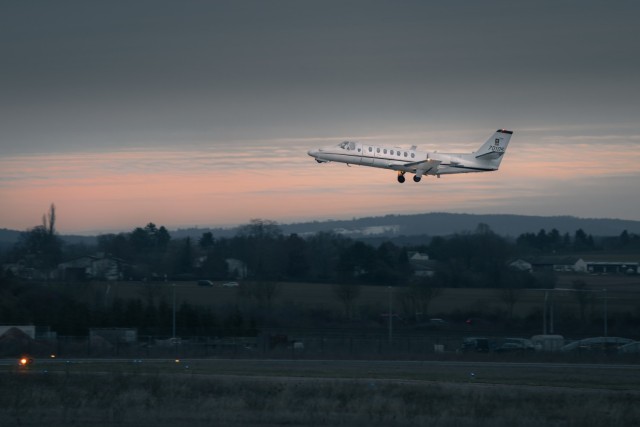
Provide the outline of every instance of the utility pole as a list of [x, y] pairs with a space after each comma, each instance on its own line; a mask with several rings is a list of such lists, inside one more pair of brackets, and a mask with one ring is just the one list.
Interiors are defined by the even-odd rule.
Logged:
[[393, 322], [392, 320], [393, 316], [392, 297], [393, 293], [392, 292], [392, 286], [388, 286], [388, 338], [390, 346], [392, 344], [393, 330]]
[[172, 307], [173, 305], [172, 314], [172, 334], [173, 342], [175, 342], [176, 336], [176, 287], [175, 282], [173, 285], [172, 283], [173, 297], [173, 302]]
[[550, 316], [550, 333], [552, 336], [555, 332], [554, 331], [554, 295], [552, 292], [551, 297]]
[[604, 308], [603, 306], [604, 316], [604, 337], [608, 337], [608, 321], [607, 316], [608, 318], [607, 307], [607, 290], [605, 287], [603, 290], [604, 296], [603, 300]]
[[[543, 335], [554, 334], [554, 299], [553, 292], [551, 293], [551, 297], [549, 297], [549, 290], [545, 290], [544, 298], [543, 311]], [[556, 291], [560, 289], [551, 289], [551, 291]]]
[[543, 334], [547, 336], [547, 316], [548, 296], [548, 289], [545, 293], [543, 309]]

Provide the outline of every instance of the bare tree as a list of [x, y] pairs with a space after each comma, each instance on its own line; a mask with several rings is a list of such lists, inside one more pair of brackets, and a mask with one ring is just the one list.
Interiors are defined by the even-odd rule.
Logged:
[[261, 219], [252, 219], [249, 224], [238, 227], [237, 232], [238, 236], [245, 236], [259, 238], [275, 238], [282, 235], [282, 230], [276, 221]]
[[278, 282], [268, 281], [263, 282], [257, 282], [253, 289], [253, 297], [257, 300], [259, 305], [264, 307], [268, 309], [271, 309], [274, 300], [279, 293], [280, 289]]
[[265, 308], [269, 310], [272, 306], [275, 299], [280, 294], [280, 288], [279, 283], [271, 281], [259, 281], [255, 282], [245, 282], [238, 289], [238, 296], [248, 299], [254, 299], [260, 308]]
[[353, 284], [346, 283], [342, 283], [333, 286], [333, 291], [338, 300], [343, 304], [345, 315], [348, 319], [352, 319], [354, 312], [355, 302], [359, 296], [361, 291], [360, 286]]
[[425, 280], [419, 283], [415, 283], [408, 287], [400, 297], [400, 301], [406, 314], [414, 317], [417, 322], [420, 318], [428, 315], [429, 308], [433, 300], [441, 296], [443, 292], [443, 288], [434, 286], [431, 280]]
[[55, 204], [51, 203], [49, 211], [46, 215], [44, 213], [42, 218], [43, 226], [49, 236], [53, 236], [55, 232], [56, 212]]
[[42, 225], [34, 227], [21, 235], [21, 245], [32, 258], [32, 266], [49, 274], [51, 268], [55, 267], [60, 260], [62, 255], [62, 242], [56, 234], [55, 227], [56, 217], [55, 206], [52, 202], [49, 212], [42, 217]]
[[507, 306], [508, 314], [508, 318], [511, 319], [513, 318], [514, 309], [516, 304], [521, 298], [523, 292], [522, 288], [511, 287], [507, 287], [500, 290], [500, 298]]

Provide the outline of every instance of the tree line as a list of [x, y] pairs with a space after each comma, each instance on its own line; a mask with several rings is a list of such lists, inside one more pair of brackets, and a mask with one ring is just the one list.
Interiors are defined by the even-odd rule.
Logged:
[[[618, 236], [594, 238], [580, 230], [562, 235], [555, 230], [524, 233], [513, 240], [496, 234], [486, 224], [479, 224], [475, 230], [446, 236], [426, 237], [421, 245], [400, 245], [390, 241], [373, 244], [331, 232], [319, 232], [306, 236], [284, 234], [276, 221], [256, 219], [238, 228], [234, 237], [217, 238], [209, 231], [196, 238], [173, 239], [166, 227], [151, 223], [128, 232], [99, 235], [95, 245], [66, 244], [57, 234], [55, 208], [53, 204], [41, 224], [26, 231], [12, 249], [1, 254], [3, 264], [21, 262], [38, 269], [55, 268], [60, 261], [101, 252], [122, 261], [127, 266], [125, 279], [156, 281], [185, 279], [233, 280], [240, 274], [244, 277], [240, 290], [253, 307], [250, 313], [231, 306], [214, 313], [210, 308], [180, 303], [177, 314], [180, 335], [212, 335], [246, 333], [263, 324], [267, 316], [280, 321], [295, 314], [271, 305], [278, 291], [277, 282], [305, 282], [332, 283], [334, 296], [342, 303], [344, 319], [357, 317], [357, 301], [361, 285], [398, 286], [395, 296], [401, 310], [418, 322], [428, 312], [433, 301], [448, 287], [499, 288], [502, 300], [508, 307], [506, 317], [511, 319], [520, 290], [527, 288], [552, 288], [556, 282], [553, 273], [531, 273], [510, 269], [507, 262], [518, 257], [606, 250], [637, 251], [640, 246], [640, 236], [625, 231]], [[170, 309], [167, 297], [156, 300], [145, 298], [88, 303], [79, 299], [77, 287], [50, 288], [44, 283], [29, 283], [12, 276], [10, 270], [3, 269], [0, 279], [0, 322], [50, 324], [61, 334], [84, 334], [89, 327], [138, 327], [143, 334], [164, 334], [169, 329]], [[417, 266], [409, 258], [416, 253], [429, 254], [430, 274], [416, 275]], [[581, 319], [585, 318], [588, 294], [583, 283], [575, 283], [576, 297], [585, 297], [580, 303]], [[306, 314], [321, 323], [331, 322], [331, 316], [319, 312]], [[242, 268], [230, 262], [230, 258], [238, 260]]]
[[[508, 261], [520, 257], [554, 254], [570, 254], [608, 250], [633, 251], [640, 249], [640, 236], [624, 231], [619, 236], [594, 238], [579, 228], [572, 237], [568, 232], [562, 235], [555, 229], [522, 234], [513, 240], [496, 234], [486, 224], [479, 224], [475, 231], [458, 233], [448, 236], [424, 237], [424, 244], [406, 246], [387, 241], [377, 244], [352, 239], [333, 232], [319, 232], [305, 237], [295, 234], [285, 235], [275, 221], [257, 219], [237, 228], [235, 236], [218, 238], [206, 231], [197, 239], [189, 238], [173, 239], [166, 226], [158, 226], [151, 222], [130, 232], [98, 235], [96, 246], [64, 243], [55, 230], [55, 206], [51, 205], [50, 211], [43, 218], [43, 223], [21, 234], [20, 242], [1, 255], [3, 264], [20, 262], [34, 269], [55, 269], [60, 261], [101, 253], [121, 262], [125, 280], [227, 280], [240, 278], [256, 281], [314, 282], [379, 285], [406, 285], [427, 283], [432, 287], [477, 287], [504, 288], [551, 287], [550, 277], [519, 272], [509, 268]], [[409, 259], [414, 252], [428, 254], [430, 261], [430, 275], [416, 277], [416, 264]], [[7, 269], [2, 274], [11, 274]]]

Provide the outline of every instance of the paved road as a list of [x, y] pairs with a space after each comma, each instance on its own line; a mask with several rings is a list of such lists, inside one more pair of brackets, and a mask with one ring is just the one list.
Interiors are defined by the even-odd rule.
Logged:
[[[245, 363], [254, 366], [258, 365], [285, 366], [289, 367], [321, 364], [325, 366], [336, 365], [340, 366], [393, 368], [428, 367], [460, 367], [471, 368], [476, 367], [509, 369], [510, 368], [565, 369], [583, 369], [590, 370], [597, 369], [626, 370], [640, 372], [640, 364], [569, 363], [547, 362], [511, 362], [471, 361], [408, 361], [380, 360], [330, 360], [320, 359], [316, 360], [282, 359], [253, 359], [187, 358], [179, 362], [185, 363], [189, 362], [216, 363], [231, 362], [237, 364]], [[56, 359], [39, 359], [35, 362], [58, 365], [62, 364], [111, 364], [134, 363], [157, 364], [175, 363], [175, 359], [153, 359], [93, 358], [60, 358]], [[5, 358], [0, 360], [0, 366], [18, 365], [18, 358]]]

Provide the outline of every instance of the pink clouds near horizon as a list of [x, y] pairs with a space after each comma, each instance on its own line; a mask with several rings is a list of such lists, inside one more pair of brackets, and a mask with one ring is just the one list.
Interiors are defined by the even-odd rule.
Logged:
[[[65, 233], [84, 233], [111, 230], [128, 230], [152, 221], [172, 228], [192, 226], [227, 226], [245, 223], [254, 218], [266, 218], [284, 222], [377, 215], [443, 211], [478, 213], [512, 213], [546, 215], [606, 216], [640, 220], [640, 212], [608, 205], [611, 197], [637, 196], [640, 155], [634, 138], [594, 142], [566, 141], [561, 138], [538, 139], [516, 133], [499, 172], [445, 176], [440, 179], [429, 177], [418, 184], [411, 182], [399, 185], [391, 171], [338, 164], [316, 164], [305, 152], [310, 148], [337, 142], [324, 139], [199, 147], [171, 150], [136, 149], [105, 152], [29, 155], [0, 158], [0, 227], [22, 230], [38, 224], [49, 203], [55, 203], [58, 210], [58, 229]], [[446, 146], [421, 146], [425, 149], [436, 148], [440, 151], [472, 151], [477, 143]], [[590, 203], [578, 200], [589, 197], [589, 190], [594, 192]]]

